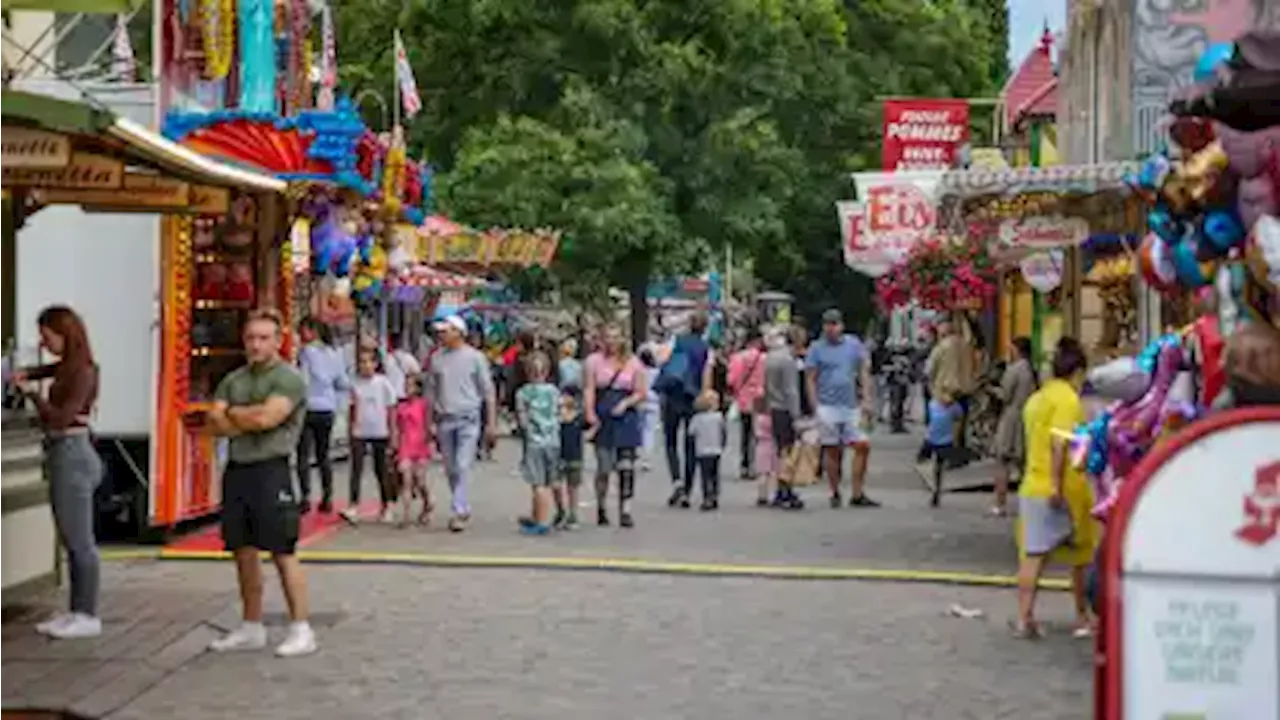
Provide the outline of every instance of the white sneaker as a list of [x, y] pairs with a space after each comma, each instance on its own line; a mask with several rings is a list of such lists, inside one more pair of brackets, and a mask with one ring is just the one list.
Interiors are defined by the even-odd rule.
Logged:
[[91, 638], [99, 636], [103, 630], [100, 618], [79, 613], [75, 613], [64, 623], [51, 627], [47, 632], [50, 637], [61, 639], [72, 639]]
[[73, 619], [74, 615], [69, 612], [57, 614], [35, 626], [36, 632], [48, 635], [52, 630], [68, 623]]
[[278, 657], [287, 658], [298, 657], [314, 653], [318, 648], [314, 632], [309, 623], [304, 621], [292, 623], [286, 638], [276, 649], [275, 653]]
[[260, 623], [245, 622], [234, 630], [215, 640], [210, 644], [209, 649], [216, 652], [259, 650], [265, 647], [267, 642], [267, 635], [265, 626]]
[[359, 523], [360, 519], [357, 509], [353, 507], [348, 507], [339, 513], [343, 520], [344, 520], [350, 524], [355, 525]]
[[380, 516], [380, 522], [387, 524], [393, 523], [395, 519], [394, 512], [391, 507], [383, 509]]

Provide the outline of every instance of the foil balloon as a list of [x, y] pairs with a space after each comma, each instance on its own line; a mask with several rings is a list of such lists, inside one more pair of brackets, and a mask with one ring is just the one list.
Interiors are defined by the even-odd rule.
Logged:
[[1200, 151], [1215, 139], [1215, 129], [1211, 122], [1202, 118], [1194, 117], [1182, 117], [1174, 120], [1169, 131], [1170, 136], [1183, 151], [1189, 154]]
[[1157, 153], [1148, 157], [1143, 163], [1136, 176], [1128, 177], [1127, 181], [1133, 190], [1149, 202], [1154, 201], [1163, 186], [1172, 173], [1173, 167], [1171, 160], [1164, 153]]
[[1274, 293], [1280, 292], [1280, 220], [1270, 214], [1259, 218], [1252, 228], [1246, 247], [1245, 256], [1249, 274], [1256, 283]]
[[1141, 368], [1136, 357], [1122, 357], [1092, 368], [1087, 375], [1087, 381], [1097, 395], [1103, 398], [1128, 402], [1136, 400], [1147, 391], [1151, 381], [1150, 374]]
[[1220, 141], [1215, 141], [1189, 157], [1178, 170], [1177, 177], [1185, 182], [1192, 202], [1200, 202], [1207, 198], [1214, 190], [1228, 164], [1228, 159]]
[[1191, 354], [1200, 376], [1199, 391], [1195, 399], [1200, 407], [1211, 407], [1219, 396], [1226, 384], [1226, 376], [1224, 360], [1225, 341], [1221, 332], [1221, 323], [1216, 315], [1209, 314], [1200, 317], [1193, 324], [1191, 332]]
[[1178, 281], [1186, 287], [1195, 288], [1203, 287], [1211, 282], [1212, 276], [1202, 265], [1196, 255], [1196, 244], [1185, 240], [1174, 247], [1172, 255], [1172, 261]]
[[1280, 206], [1278, 202], [1276, 187], [1269, 177], [1262, 175], [1257, 177], [1242, 180], [1239, 184], [1237, 191], [1236, 207], [1243, 229], [1248, 229], [1254, 227], [1260, 217], [1267, 215], [1276, 215]]
[[1206, 212], [1202, 217], [1199, 223], [1199, 235], [1207, 241], [1206, 245], [1217, 255], [1224, 255], [1233, 247], [1242, 241], [1245, 236], [1245, 229], [1236, 213], [1230, 210], [1217, 209]]
[[1169, 243], [1175, 243], [1184, 235], [1184, 228], [1182, 222], [1174, 218], [1167, 208], [1156, 206], [1148, 212], [1147, 219], [1149, 229], [1165, 241]]
[[324, 221], [312, 227], [310, 240], [311, 244], [312, 270], [318, 275], [333, 272], [339, 277], [346, 276], [350, 271], [350, 266], [356, 252], [356, 240], [343, 226], [334, 213], [330, 213]]
[[1170, 291], [1176, 287], [1177, 279], [1177, 272], [1173, 263], [1169, 245], [1155, 233], [1149, 233], [1144, 239], [1138, 251], [1139, 266], [1143, 277], [1148, 284], [1160, 291]]
[[1249, 132], [1241, 131], [1219, 124], [1217, 128], [1219, 141], [1227, 159], [1229, 168], [1243, 178], [1254, 178], [1263, 174], [1270, 155], [1280, 147], [1280, 126]]
[[1193, 78], [1196, 83], [1208, 83], [1217, 80], [1219, 67], [1231, 60], [1235, 52], [1235, 44], [1228, 42], [1219, 42], [1208, 45], [1197, 61], [1193, 74]]

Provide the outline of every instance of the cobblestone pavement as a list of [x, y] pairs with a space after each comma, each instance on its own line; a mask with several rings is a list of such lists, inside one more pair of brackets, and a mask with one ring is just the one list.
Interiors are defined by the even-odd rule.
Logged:
[[[234, 622], [235, 603], [229, 564], [110, 563], [104, 593], [105, 637], [95, 641], [56, 644], [37, 637], [26, 622], [4, 627], [4, 707], [39, 705], [70, 708], [113, 720], [425, 718], [567, 720], [613, 716], [627, 719], [756, 718], [962, 720], [1074, 720], [1090, 714], [1090, 645], [1071, 640], [1064, 625], [1038, 644], [1012, 640], [1003, 626], [1012, 599], [1007, 591], [939, 586], [534, 571], [315, 566], [310, 575], [322, 647], [316, 655], [286, 662], [263, 652], [228, 656], [202, 651], [216, 629]], [[985, 610], [988, 617], [970, 620], [945, 616], [946, 607], [956, 602]], [[1062, 620], [1069, 616], [1065, 594], [1046, 595], [1045, 616]], [[279, 613], [281, 602], [272, 583], [267, 608]], [[283, 634], [276, 614], [271, 635]]]
[[[514, 441], [501, 442], [495, 461], [478, 463], [471, 493], [475, 516], [468, 533], [453, 536], [443, 529], [444, 512], [440, 510], [434, 528], [426, 530], [369, 524], [343, 530], [311, 547], [316, 550], [423, 553], [478, 556], [601, 557], [684, 562], [922, 569], [1007, 574], [1016, 566], [1011, 522], [984, 517], [990, 493], [947, 493], [940, 508], [932, 509], [914, 463], [918, 435], [876, 435], [868, 475], [869, 494], [884, 504], [883, 509], [829, 508], [826, 482], [802, 489], [808, 508], [799, 514], [755, 508], [755, 483], [738, 481], [736, 443], [731, 441], [723, 472], [722, 508], [716, 513], [667, 509], [665, 502], [671, 487], [660, 451], [653, 454], [653, 469], [639, 478], [635, 513], [638, 527], [629, 531], [594, 527], [594, 496], [588, 484], [583, 487], [582, 530], [532, 540], [517, 534], [515, 518], [528, 512], [528, 491], [517, 472], [519, 449]], [[987, 467], [962, 470], [951, 481], [970, 485], [991, 472]], [[437, 466], [433, 468], [438, 507], [447, 508], [447, 485]], [[345, 487], [346, 465], [335, 470], [341, 486]], [[616, 494], [609, 511], [616, 513]], [[848, 501], [848, 479], [842, 488]]]

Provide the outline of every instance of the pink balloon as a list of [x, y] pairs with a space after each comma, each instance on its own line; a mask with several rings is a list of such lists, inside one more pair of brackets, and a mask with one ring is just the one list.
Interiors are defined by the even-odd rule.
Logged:
[[1215, 123], [1215, 131], [1228, 158], [1229, 167], [1243, 178], [1255, 178], [1264, 172], [1267, 155], [1280, 146], [1280, 126], [1273, 127], [1253, 132], [1246, 132], [1233, 129], [1221, 123]]
[[1276, 215], [1278, 208], [1276, 190], [1272, 181], [1266, 174], [1241, 181], [1238, 187], [1237, 196], [1237, 209], [1243, 224], [1246, 230], [1251, 229], [1259, 217], [1266, 215]]

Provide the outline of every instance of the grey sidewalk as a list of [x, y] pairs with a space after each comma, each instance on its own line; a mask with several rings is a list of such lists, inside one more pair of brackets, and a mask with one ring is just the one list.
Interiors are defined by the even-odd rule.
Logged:
[[[37, 702], [119, 720], [426, 718], [550, 720], [600, 719], [756, 718], [962, 720], [1075, 720], [1089, 713], [1091, 644], [1071, 640], [1062, 626], [1039, 644], [1012, 640], [1002, 624], [1014, 601], [1010, 592], [986, 589], [843, 582], [725, 579], [511, 570], [440, 570], [378, 566], [313, 568], [310, 577], [322, 648], [316, 655], [285, 662], [265, 652], [228, 656], [202, 651], [212, 633], [235, 620], [231, 565], [140, 562], [108, 564], [104, 597], [106, 633], [100, 640], [58, 644], [36, 636], [27, 624], [5, 626], [3, 676], [5, 708]], [[952, 602], [982, 608], [988, 617], [969, 621], [944, 615]], [[1065, 595], [1047, 595], [1044, 614], [1049, 620], [1069, 618]], [[267, 608], [279, 611], [280, 599], [272, 581]]]

